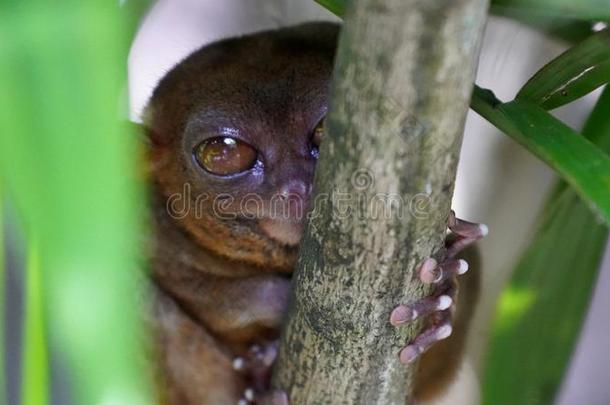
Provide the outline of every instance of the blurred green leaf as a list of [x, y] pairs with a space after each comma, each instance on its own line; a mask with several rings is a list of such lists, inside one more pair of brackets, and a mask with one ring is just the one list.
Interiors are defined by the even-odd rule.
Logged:
[[587, 94], [610, 81], [610, 30], [603, 30], [577, 45], [572, 47], [567, 51], [549, 63], [536, 73], [524, 86], [517, 95], [517, 100], [525, 100], [533, 102], [548, 110], [559, 107]]
[[23, 334], [24, 338], [23, 353], [23, 375], [21, 380], [22, 388], [22, 404], [27, 405], [44, 405], [49, 403], [48, 391], [49, 371], [46, 337], [42, 274], [41, 275], [40, 253], [36, 241], [31, 239], [29, 243], [29, 249], [25, 273], [25, 281], [24, 285], [25, 293], [24, 329]]
[[[563, 377], [586, 314], [588, 305], [608, 236], [608, 228], [600, 223], [574, 191], [562, 182], [551, 192], [544, 210], [544, 214], [533, 240], [518, 263], [509, 285], [500, 297], [486, 364], [483, 388], [485, 405], [541, 405], [552, 404]], [[604, 150], [610, 152], [610, 89], [605, 90], [582, 133], [588, 136]]]
[[67, 364], [76, 404], [124, 404], [135, 405], [151, 403], [146, 372], [143, 368], [142, 340], [140, 334], [141, 284], [136, 280], [140, 273], [138, 248], [144, 234], [141, 215], [144, 210], [141, 186], [133, 181], [138, 163], [135, 136], [125, 131], [119, 120], [119, 104], [124, 91], [130, 18], [116, 2], [93, 2], [68, 0], [60, 2], [0, 2], [0, 77], [4, 78], [0, 101], [0, 174], [5, 193], [16, 206], [25, 230], [37, 234], [44, 290], [44, 303], [51, 343]]

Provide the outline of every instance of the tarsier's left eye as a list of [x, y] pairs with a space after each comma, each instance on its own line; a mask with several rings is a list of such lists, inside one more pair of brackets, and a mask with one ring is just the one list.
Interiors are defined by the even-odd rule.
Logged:
[[243, 172], [253, 167], [257, 159], [257, 152], [253, 147], [246, 143], [237, 139], [229, 137], [217, 137], [205, 141], [196, 146], [194, 151], [194, 155], [197, 162], [204, 170], [217, 175], [229, 175]]
[[314, 130], [312, 137], [312, 144], [319, 148], [320, 145], [324, 135], [325, 129], [325, 117], [319, 121]]

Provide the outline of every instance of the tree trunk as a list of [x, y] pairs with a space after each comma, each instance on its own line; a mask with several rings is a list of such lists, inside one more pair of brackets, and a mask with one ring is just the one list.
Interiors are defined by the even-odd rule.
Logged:
[[389, 313], [396, 305], [416, 300], [426, 292], [414, 273], [415, 267], [442, 247], [451, 200], [464, 123], [472, 89], [480, 42], [487, 11], [487, 0], [354, 0], [348, 10], [338, 50], [327, 129], [316, 174], [314, 204], [294, 278], [294, 289], [289, 317], [283, 335], [272, 386], [287, 391], [292, 404], [404, 404], [410, 397], [413, 369], [398, 362], [398, 351], [414, 337], [420, 326], [394, 328], [389, 323]]

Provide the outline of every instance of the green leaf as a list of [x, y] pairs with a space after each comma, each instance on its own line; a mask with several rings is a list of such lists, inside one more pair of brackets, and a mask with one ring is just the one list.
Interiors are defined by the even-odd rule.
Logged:
[[30, 238], [25, 280], [25, 296], [24, 335], [25, 343], [23, 347], [23, 358], [22, 399], [24, 405], [44, 405], [49, 403], [49, 372], [46, 335], [42, 277], [38, 244], [34, 239]]
[[607, 0], [582, 0], [578, 1], [570, 0], [492, 0], [492, 9], [502, 9], [525, 14], [563, 18], [567, 16], [592, 21], [599, 20], [610, 21], [610, 2]]
[[571, 189], [565, 189], [547, 205], [546, 214], [536, 235], [518, 265], [510, 285], [505, 289], [500, 298], [490, 343], [483, 386], [485, 405], [534, 405], [551, 404], [566, 369], [583, 321], [608, 234], [607, 228], [601, 225]]
[[587, 0], [579, 1], [557, 0], [493, 0], [490, 10], [493, 14], [514, 19], [535, 29], [573, 43], [581, 41], [591, 35], [593, 23], [599, 21], [608, 21], [610, 2], [606, 0]]
[[348, 0], [314, 0], [318, 3], [326, 8], [333, 13], [339, 17], [343, 17]]
[[471, 106], [479, 114], [544, 161], [559, 173], [606, 223], [610, 223], [610, 157], [600, 149], [537, 105], [527, 101], [517, 100], [507, 103], [503, 103], [496, 99], [491, 91], [475, 87]]
[[[512, 279], [500, 298], [486, 362], [483, 389], [484, 405], [543, 405], [552, 404], [567, 367], [584, 320], [608, 236], [608, 228], [600, 223], [574, 191], [561, 182], [549, 195], [542, 220], [534, 237], [518, 264]], [[582, 132], [605, 150], [610, 152], [610, 122], [607, 118], [610, 113], [610, 89], [606, 89]]]
[[535, 103], [548, 110], [559, 107], [587, 94], [610, 81], [610, 30], [604, 30], [592, 36], [586, 40], [570, 49], [546, 65], [527, 82], [517, 95], [517, 100], [526, 100]]

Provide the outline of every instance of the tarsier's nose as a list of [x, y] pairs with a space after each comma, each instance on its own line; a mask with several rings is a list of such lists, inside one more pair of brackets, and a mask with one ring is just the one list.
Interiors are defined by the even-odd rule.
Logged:
[[311, 185], [308, 183], [300, 179], [293, 179], [288, 181], [280, 187], [276, 194], [276, 204], [274, 204], [274, 209], [276, 214], [276, 218], [282, 217], [281, 218], [293, 221], [300, 221], [304, 216], [308, 207], [311, 190]]
[[311, 185], [301, 180], [290, 180], [285, 184], [281, 187], [278, 194], [280, 198], [284, 200], [295, 199], [299, 199], [303, 201], [307, 200], [311, 192]]
[[309, 203], [309, 198], [311, 191], [311, 185], [303, 180], [295, 179], [291, 179], [279, 187], [271, 200], [270, 214], [259, 222], [262, 230], [270, 237], [282, 243], [289, 245], [295, 245], [299, 243], [302, 233], [303, 227], [303, 223]]

